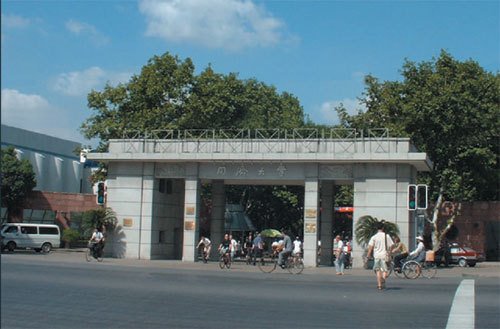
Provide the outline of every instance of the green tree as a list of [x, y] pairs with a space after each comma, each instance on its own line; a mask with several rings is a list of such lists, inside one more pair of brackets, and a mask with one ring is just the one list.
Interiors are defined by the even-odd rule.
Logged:
[[297, 98], [286, 92], [279, 94], [275, 87], [259, 82], [254, 79], [240, 80], [235, 72], [225, 75], [216, 73], [209, 66], [196, 76], [194, 72], [195, 68], [190, 58], [183, 60], [166, 52], [161, 56], [153, 56], [142, 69], [140, 74], [132, 76], [129, 82], [115, 87], [106, 84], [103, 91], [91, 91], [88, 95], [88, 106], [94, 113], [81, 126], [81, 130], [86, 138], [97, 138], [101, 140], [100, 150], [105, 151], [109, 138], [122, 138], [127, 130], [144, 131], [167, 129], [227, 129], [250, 128], [296, 128], [304, 125], [304, 117], [303, 110]]
[[288, 228], [296, 235], [302, 233], [303, 227], [303, 206], [304, 190], [302, 186], [235, 186], [228, 192], [228, 201], [231, 203], [238, 203], [243, 204], [244, 208], [257, 230], [261, 230], [269, 228], [279, 229], [284, 228]]
[[33, 189], [36, 185], [36, 178], [31, 164], [27, 159], [19, 160], [13, 147], [10, 147], [6, 149], [1, 149], [1, 197], [2, 207], [7, 207], [7, 217], [9, 222], [16, 221], [22, 221], [22, 206], [27, 196]]
[[343, 126], [361, 129], [386, 127], [390, 129], [392, 136], [409, 136], [417, 148], [427, 153], [434, 164], [433, 172], [419, 175], [419, 182], [429, 184], [432, 198], [436, 200], [431, 223], [434, 228], [433, 245], [437, 247], [440, 237], [447, 232], [438, 230], [438, 210], [445, 200], [461, 201], [488, 200], [498, 200], [499, 174], [498, 152], [500, 124], [500, 100], [499, 96], [500, 84], [499, 74], [494, 74], [486, 71], [474, 60], [459, 61], [443, 50], [437, 59], [416, 63], [406, 60], [401, 71], [402, 81], [389, 81], [381, 82], [373, 76], [367, 76], [365, 80], [366, 88], [362, 100], [366, 106], [366, 111], [350, 116], [344, 108], [337, 108]]

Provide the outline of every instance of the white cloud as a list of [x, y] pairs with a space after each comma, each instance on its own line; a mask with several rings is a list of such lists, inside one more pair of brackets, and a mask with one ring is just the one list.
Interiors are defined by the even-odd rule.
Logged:
[[53, 86], [54, 90], [58, 91], [69, 96], [83, 96], [88, 94], [93, 89], [97, 89], [103, 87], [106, 82], [115, 85], [119, 83], [128, 81], [130, 79], [131, 73], [123, 72], [121, 73], [107, 72], [98, 67], [92, 67], [83, 71], [75, 71], [67, 73], [60, 73]]
[[366, 111], [366, 106], [358, 101], [360, 100], [345, 98], [347, 99], [340, 100], [328, 101], [323, 103], [320, 110], [323, 120], [331, 124], [339, 124], [339, 119], [335, 108], [342, 105], [347, 109], [348, 114], [352, 115], [357, 114], [359, 110]]
[[232, 50], [237, 50], [250, 47], [263, 46], [271, 46], [284, 41], [284, 26], [283, 22], [275, 18], [261, 7], [256, 5], [251, 1], [235, 0], [168, 0], [164, 1], [158, 0], [141, 0], [139, 6], [141, 13], [145, 15], [147, 23], [146, 36], [159, 37], [166, 40], [179, 42], [183, 41], [211, 48], [220, 48]]
[[81, 142], [85, 141], [78, 131], [78, 123], [74, 122], [71, 111], [63, 110], [49, 103], [44, 97], [34, 94], [25, 94], [17, 90], [11, 89], [2, 89], [1, 94], [1, 118], [2, 124], [46, 134], [52, 136], [75, 141]]
[[77, 21], [73, 20], [68, 20], [65, 25], [68, 31], [76, 35], [80, 35], [88, 38], [95, 44], [100, 46], [105, 45], [109, 43], [109, 38], [97, 30], [94, 26], [87, 23]]
[[2, 26], [9, 28], [21, 28], [28, 27], [30, 24], [30, 19], [26, 18], [25, 18], [21, 16], [10, 14], [9, 15], [1, 14], [1, 18]]

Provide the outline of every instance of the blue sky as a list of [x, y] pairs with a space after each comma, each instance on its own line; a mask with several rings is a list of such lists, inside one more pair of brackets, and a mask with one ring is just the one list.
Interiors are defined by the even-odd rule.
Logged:
[[198, 73], [210, 64], [217, 73], [237, 72], [241, 79], [253, 78], [297, 96], [307, 115], [316, 123], [335, 124], [337, 120], [333, 107], [341, 102], [350, 109], [360, 108], [356, 100], [364, 90], [363, 77], [369, 73], [383, 81], [400, 79], [399, 71], [405, 59], [417, 62], [431, 60], [443, 49], [459, 60], [473, 59], [488, 71], [495, 73], [500, 70], [500, 1], [308, 1], [304, 0], [262, 1], [223, 0], [105, 1], [22, 1], [2, 0], [1, 5], [1, 123], [89, 144], [79, 133], [80, 124], [93, 113], [87, 107], [86, 96], [91, 89], [100, 90], [108, 80], [111, 84], [126, 82], [144, 66], [151, 57], [168, 52], [183, 59], [191, 57]]

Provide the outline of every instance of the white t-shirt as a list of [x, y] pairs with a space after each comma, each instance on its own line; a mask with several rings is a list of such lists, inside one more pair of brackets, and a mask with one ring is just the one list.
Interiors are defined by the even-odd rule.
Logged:
[[294, 246], [293, 252], [296, 253], [300, 253], [301, 251], [301, 243], [302, 245], [301, 241], [297, 240], [296, 240], [293, 242]]
[[343, 251], [343, 245], [344, 245], [342, 240], [338, 240], [335, 244], [334, 248], [336, 252], [337, 251]]
[[199, 245], [203, 244], [206, 248], [207, 247], [211, 245], [211, 241], [207, 238], [206, 237], [202, 239], [201, 238]]
[[393, 244], [393, 241], [390, 236], [386, 234], [383, 232], [378, 232], [378, 233], [371, 237], [369, 241], [368, 246], [373, 246], [373, 257], [376, 258], [380, 259], [384, 259], [386, 255], [386, 247], [388, 251], [389, 250]]
[[98, 232], [94, 232], [91, 238], [92, 241], [99, 242], [103, 239], [103, 234], [101, 232], [97, 231]]

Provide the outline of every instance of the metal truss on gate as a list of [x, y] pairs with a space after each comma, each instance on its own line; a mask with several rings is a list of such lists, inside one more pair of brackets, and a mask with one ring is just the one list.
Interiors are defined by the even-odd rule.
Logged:
[[[382, 153], [390, 153], [389, 132], [387, 128], [369, 129], [365, 131], [348, 128], [317, 129], [313, 128], [299, 128], [295, 129], [201, 129], [179, 130], [152, 130], [148, 132], [143, 132], [135, 130], [131, 130], [123, 132], [123, 152], [130, 153], [152, 152], [157, 153], [218, 153], [222, 152], [239, 153], [281, 153], [285, 152], [298, 153], [316, 153], [320, 152], [337, 153], [353, 153], [358, 152], [359, 147], [367, 148], [373, 152]], [[152, 143], [153, 147], [146, 148], [148, 143]]]

